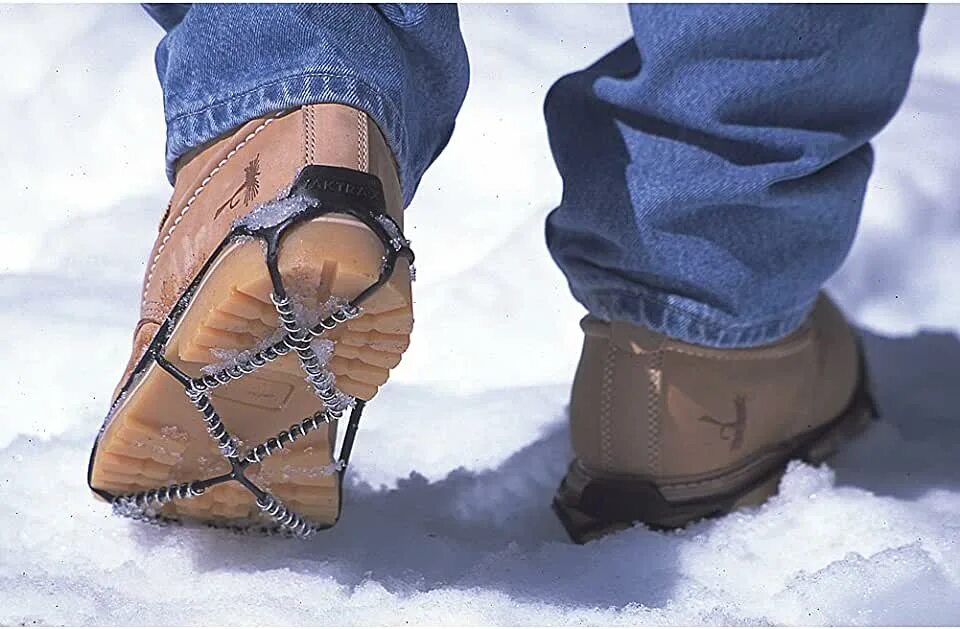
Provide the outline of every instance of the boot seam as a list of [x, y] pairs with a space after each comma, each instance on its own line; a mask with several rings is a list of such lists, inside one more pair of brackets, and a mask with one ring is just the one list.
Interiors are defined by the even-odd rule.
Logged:
[[163, 238], [150, 266], [142, 296], [142, 308], [147, 302], [147, 297], [155, 270], [162, 253], [177, 227], [182, 220], [189, 211], [193, 204], [210, 182], [223, 168], [231, 159], [235, 155], [255, 137], [273, 122], [288, 113], [287, 109], [274, 114], [262, 122], [227, 154], [206, 176], [202, 181], [200, 185], [193, 193], [179, 213]]
[[612, 441], [612, 413], [614, 390], [613, 384], [615, 367], [616, 347], [610, 342], [604, 359], [600, 392], [600, 455], [601, 467], [613, 470]]
[[367, 114], [362, 110], [357, 110], [358, 155], [357, 162], [359, 172], [369, 172], [369, 142], [367, 118]]
[[663, 350], [657, 350], [652, 354], [647, 368], [648, 380], [647, 411], [648, 462], [651, 474], [658, 474], [660, 470], [661, 426], [661, 398]]
[[316, 138], [315, 115], [311, 106], [303, 107], [304, 141], [304, 162], [306, 165], [313, 164], [315, 160], [316, 144]]

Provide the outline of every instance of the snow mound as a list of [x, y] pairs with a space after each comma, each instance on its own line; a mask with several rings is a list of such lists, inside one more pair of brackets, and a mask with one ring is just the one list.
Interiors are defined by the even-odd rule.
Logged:
[[[606, 624], [934, 624], [956, 622], [960, 616], [957, 567], [960, 563], [960, 500], [955, 492], [936, 492], [914, 502], [837, 485], [832, 470], [794, 464], [784, 479], [780, 495], [762, 507], [672, 533], [655, 533], [640, 527], [579, 547], [569, 543], [545, 506], [566, 461], [566, 436], [558, 417], [544, 426], [544, 434], [493, 468], [480, 471], [457, 470], [433, 480], [414, 472], [386, 486], [365, 481], [362, 469], [350, 484], [345, 517], [335, 530], [308, 542], [240, 535], [187, 527], [152, 527], [111, 517], [105, 505], [93, 506], [77, 472], [85, 463], [88, 441], [67, 436], [46, 443], [39, 457], [35, 440], [23, 437], [2, 453], [0, 477], [44, 479], [7, 487], [0, 536], [0, 556], [17, 560], [0, 565], [0, 586], [4, 599], [0, 619], [5, 624], [255, 623], [286, 624], [462, 624], [577, 623]], [[482, 396], [460, 413], [460, 429], [487, 416], [498, 403], [497, 396]], [[441, 402], [456, 404], [467, 400], [441, 396]]]

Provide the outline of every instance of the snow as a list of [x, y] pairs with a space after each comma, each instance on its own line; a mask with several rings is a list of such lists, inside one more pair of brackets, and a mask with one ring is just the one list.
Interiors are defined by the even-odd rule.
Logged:
[[252, 230], [274, 227], [301, 211], [311, 203], [297, 193], [288, 197], [268, 202], [256, 208], [248, 214], [235, 222], [236, 225], [240, 225]]
[[845, 309], [865, 328], [884, 419], [828, 467], [791, 466], [779, 496], [765, 505], [668, 534], [637, 527], [582, 547], [571, 545], [546, 506], [568, 460], [565, 403], [580, 344], [577, 307], [542, 245], [542, 219], [561, 193], [540, 116], [542, 97], [555, 76], [586, 65], [629, 33], [621, 6], [465, 6], [462, 20], [472, 55], [473, 85], [452, 143], [425, 179], [407, 222], [419, 259], [414, 344], [392, 380], [369, 409], [354, 454], [344, 516], [338, 527], [307, 542], [231, 535], [203, 529], [156, 528], [116, 518], [84, 488], [85, 460], [129, 351], [144, 264], [169, 193], [162, 170], [163, 120], [151, 59], [159, 31], [135, 6], [0, 6], [0, 58], [6, 59], [0, 109], [8, 123], [1, 183], [7, 197], [6, 228], [0, 232], [0, 373], [5, 383], [0, 408], [0, 624], [419, 624], [960, 624], [960, 386], [960, 296], [953, 276], [960, 258], [960, 146], [955, 108], [960, 96], [960, 8], [933, 5], [924, 27], [922, 56], [905, 107], [877, 141], [878, 159], [857, 244], [831, 285]]

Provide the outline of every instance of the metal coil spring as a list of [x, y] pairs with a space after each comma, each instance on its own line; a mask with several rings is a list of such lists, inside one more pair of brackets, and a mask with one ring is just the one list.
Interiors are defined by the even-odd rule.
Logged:
[[278, 299], [272, 292], [270, 298], [278, 313], [279, 319], [285, 331], [296, 340], [301, 340], [302, 329], [297, 322], [291, 301], [285, 297]]
[[[299, 325], [291, 300], [270, 295], [285, 334], [280, 340], [265, 348], [252, 354], [245, 353], [233, 364], [214, 373], [192, 378], [173, 368], [168, 369], [184, 386], [187, 396], [202, 415], [209, 434], [216, 442], [221, 453], [230, 460], [233, 473], [216, 478], [172, 485], [117, 497], [113, 501], [114, 510], [122, 515], [155, 523], [178, 522], [155, 512], [169, 501], [202, 495], [208, 485], [234, 480], [246, 465], [256, 463], [329, 423], [341, 419], [344, 410], [356, 401], [336, 388], [334, 374], [325, 368], [311, 344], [313, 339], [343, 323], [361, 315], [361, 308], [350, 301], [308, 329]], [[240, 443], [230, 435], [206, 392], [248, 375], [268, 363], [295, 351], [309, 380], [324, 404], [324, 409], [272, 437], [247, 452], [242, 462], [238, 463]], [[307, 538], [325, 527], [312, 524], [271, 495], [254, 486], [248, 480], [241, 483], [255, 495], [258, 508], [275, 521], [281, 532]], [[389, 245], [397, 252], [410, 245], [392, 218], [381, 214], [379, 218], [390, 236]], [[335, 469], [341, 471], [346, 459], [340, 459]], [[412, 262], [410, 268], [411, 279], [416, 278]], [[277, 270], [271, 267], [272, 276]]]
[[195, 482], [170, 485], [132, 494], [119, 496], [113, 500], [114, 510], [122, 510], [129, 509], [134, 510], [131, 516], [137, 511], [142, 512], [149, 508], [158, 508], [175, 499], [187, 499], [202, 495], [206, 490]]
[[[335, 388], [335, 376], [324, 368], [310, 344], [312, 338], [348, 320], [359, 316], [360, 308], [347, 304], [322, 321], [314, 329], [303, 329], [298, 324], [290, 301], [286, 298], [278, 300], [271, 294], [286, 335], [273, 345], [240, 360], [236, 363], [215, 373], [192, 379], [185, 389], [187, 396], [202, 415], [210, 436], [216, 441], [221, 454], [230, 459], [239, 457], [239, 444], [229, 433], [205, 392], [238, 379], [292, 351], [296, 352], [303, 368], [326, 409], [314, 414], [249, 451], [243, 461], [248, 464], [256, 463], [318, 429], [321, 425], [339, 420], [353, 399]], [[204, 494], [204, 488], [194, 481], [189, 483], [176, 484], [118, 497], [113, 502], [115, 512], [132, 518], [163, 524], [167, 519], [147, 511], [154, 510], [175, 499], [190, 498]], [[276, 521], [281, 530], [300, 537], [307, 537], [320, 530], [271, 495], [266, 494], [264, 499], [257, 499], [258, 508]]]
[[132, 507], [128, 505], [124, 506], [114, 502], [113, 505], [113, 511], [115, 515], [128, 518], [136, 521], [160, 527], [164, 527], [176, 524], [182, 524], [178, 519], [156, 514], [152, 514], [136, 507]]
[[343, 396], [340, 391], [334, 386], [335, 382], [335, 377], [333, 373], [322, 366], [313, 349], [299, 353], [302, 366], [307, 375], [308, 379], [318, 395], [327, 407], [328, 406]]
[[351, 303], [347, 303], [336, 310], [327, 317], [321, 320], [314, 328], [305, 330], [300, 327], [296, 319], [292, 304], [287, 296], [279, 299], [271, 293], [271, 301], [275, 306], [284, 329], [290, 334], [301, 333], [309, 333], [313, 330], [320, 328], [327, 330], [331, 329], [337, 325], [360, 316], [361, 308]]
[[324, 404], [324, 408], [333, 411], [341, 412], [347, 408], [352, 404], [354, 398], [342, 392], [333, 385], [334, 381], [334, 375], [329, 370], [322, 370], [318, 375], [308, 374], [308, 380], [313, 386], [316, 394]]
[[338, 325], [359, 317], [361, 313], [361, 308], [350, 303], [348, 303], [324, 319], [318, 322], [314, 327], [309, 330], [314, 336], [318, 336], [325, 331], [332, 330]]
[[238, 447], [236, 441], [228, 432], [219, 415], [212, 405], [207, 395], [194, 389], [187, 389], [187, 395], [196, 408], [201, 412], [207, 427], [207, 432], [217, 443], [219, 451], [228, 458], [236, 458], [238, 454]]
[[278, 352], [274, 347], [270, 347], [240, 359], [237, 363], [218, 372], [193, 379], [188, 388], [198, 392], [203, 392], [215, 388], [253, 372], [287, 353], [290, 349], [284, 348], [282, 352]]
[[286, 446], [291, 444], [310, 433], [316, 430], [323, 424], [327, 424], [342, 418], [342, 411], [321, 411], [291, 426], [288, 430], [284, 431], [253, 448], [243, 460], [248, 464], [259, 463], [265, 458]]
[[265, 494], [264, 499], [257, 498], [256, 504], [259, 508], [277, 522], [279, 527], [299, 537], [307, 538], [316, 533], [319, 529], [311, 525], [301, 516], [291, 510], [273, 496], [269, 494]]
[[362, 310], [352, 303], [348, 303], [317, 323], [313, 328], [304, 329], [297, 323], [292, 304], [288, 298], [278, 298], [272, 293], [271, 299], [278, 313], [280, 321], [289, 337], [295, 343], [287, 345], [292, 349], [307, 349], [310, 340], [326, 331], [332, 330], [338, 325], [360, 316]]
[[[332, 373], [324, 369], [317, 355], [309, 343], [309, 339], [313, 334], [300, 328], [296, 320], [291, 303], [288, 298], [278, 298], [271, 293], [271, 300], [277, 309], [281, 323], [293, 342], [288, 344], [297, 354], [310, 382], [326, 408], [334, 410], [343, 410], [349, 406], [350, 398], [334, 387], [334, 378]], [[360, 309], [348, 303], [319, 324], [325, 329], [330, 329], [348, 320], [359, 316]]]

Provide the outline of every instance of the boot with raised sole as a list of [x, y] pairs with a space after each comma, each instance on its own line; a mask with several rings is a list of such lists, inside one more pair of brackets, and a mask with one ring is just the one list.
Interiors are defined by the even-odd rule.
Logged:
[[[96, 495], [111, 502], [119, 514], [150, 519], [186, 519], [233, 527], [261, 527], [305, 536], [334, 524], [340, 515], [342, 478], [364, 403], [375, 395], [407, 347], [412, 327], [411, 268], [412, 254], [402, 234], [402, 200], [394, 159], [377, 126], [363, 112], [341, 105], [313, 105], [257, 119], [189, 156], [178, 168], [174, 192], [149, 259], [143, 288], [141, 317], [134, 334], [133, 351], [91, 455], [87, 482]], [[339, 456], [334, 455], [338, 421], [349, 416]]]
[[679, 528], [696, 519], [724, 514], [741, 506], [760, 503], [775, 492], [787, 463], [794, 458], [818, 464], [869, 423], [876, 413], [868, 389], [865, 367], [856, 336], [832, 302], [823, 294], [805, 324], [788, 338], [769, 346], [747, 349], [713, 349], [679, 342], [636, 325], [620, 322], [607, 323], [588, 316], [581, 323], [586, 339], [573, 387], [570, 409], [572, 442], [575, 456], [553, 502], [555, 511], [574, 540], [580, 542], [641, 522], [655, 528]]

